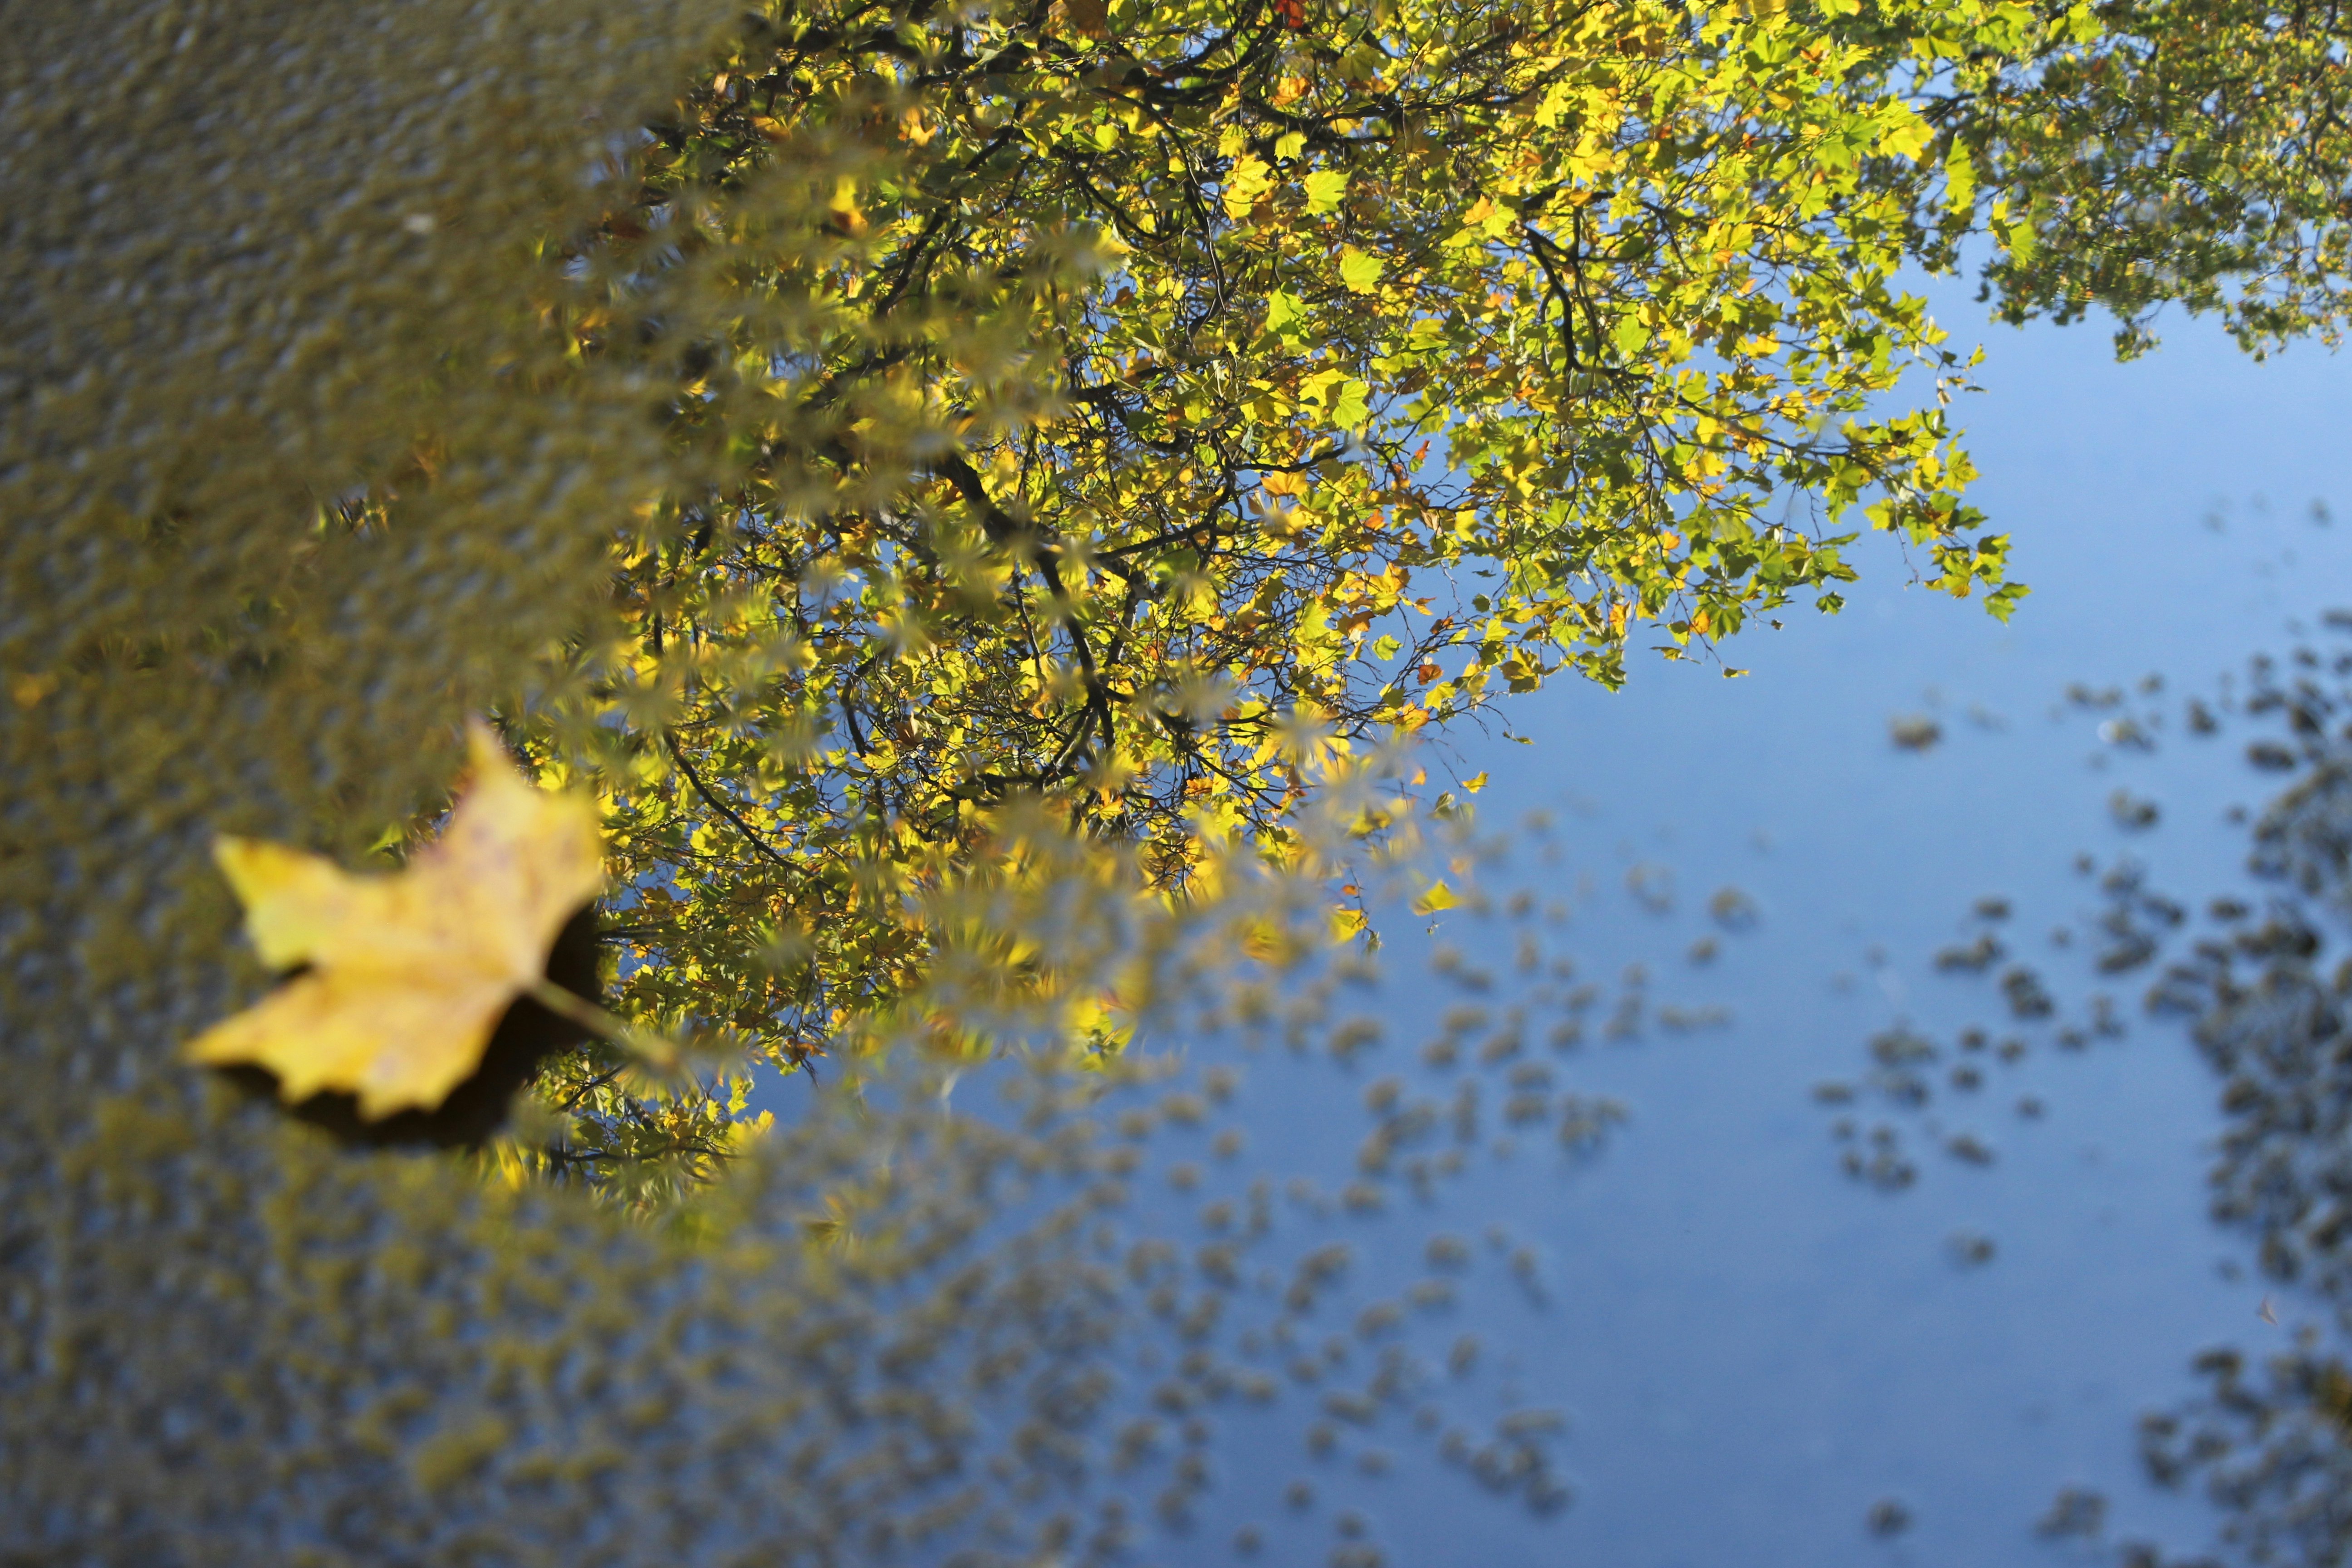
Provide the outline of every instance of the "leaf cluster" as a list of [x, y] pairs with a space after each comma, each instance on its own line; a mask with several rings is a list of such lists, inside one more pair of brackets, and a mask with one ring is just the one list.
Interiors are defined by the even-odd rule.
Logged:
[[2219, 316], [2242, 346], [2260, 356], [2307, 334], [2337, 342], [2352, 300], [2344, 282], [2352, 246], [2352, 132], [2346, 124], [2352, 23], [2340, 7], [2223, 0], [2112, 0], [2062, 7], [1990, 6], [1997, 24], [1975, 50], [1946, 48], [1937, 60], [1920, 110], [1937, 133], [1927, 153], [1948, 174], [1935, 211], [1922, 212], [1929, 258], [1949, 264], [1969, 235], [1990, 234], [1996, 247], [1984, 269], [1984, 294], [2011, 322], [2045, 315], [2065, 323], [2102, 307], [2117, 318], [2117, 352], [2128, 358], [2154, 346], [2153, 319], [2167, 303]]
[[[580, 652], [550, 721], [549, 755], [600, 783], [625, 887], [610, 929], [630, 1005], [698, 1028], [728, 1027], [771, 1061], [803, 1063], [921, 983], [940, 944], [919, 894], [981, 851], [1004, 803], [1037, 798], [1083, 837], [1137, 848], [1155, 885], [1190, 897], [1204, 860], [1230, 842], [1283, 859], [1294, 815], [1321, 776], [1401, 737], [1438, 732], [1562, 673], [1617, 685], [1633, 638], [1684, 658], [1801, 599], [1835, 609], [1853, 513], [1925, 549], [1936, 586], [2007, 613], [2022, 591], [1961, 490], [1971, 472], [1940, 404], [1967, 368], [1895, 279], [1927, 171], [1902, 52], [1833, 37], [1786, 8], [1700, 13], [1642, 0], [1510, 7], [1396, 3], [1344, 12], [1236, 5], [793, 8], [752, 29], [648, 133], [640, 190], [577, 260], [610, 301], [575, 322], [583, 356], [631, 356], [671, 378], [670, 438], [702, 479], [649, 510], [617, 562], [622, 635]], [[1889, 415], [1885, 396], [1917, 367], [1935, 383], [1930, 405]]]

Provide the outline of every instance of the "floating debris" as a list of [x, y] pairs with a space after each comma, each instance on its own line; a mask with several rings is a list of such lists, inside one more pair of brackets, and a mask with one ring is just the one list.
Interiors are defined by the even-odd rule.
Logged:
[[1970, 1134], [1962, 1133], [1950, 1138], [1946, 1144], [1947, 1152], [1964, 1163], [1981, 1167], [1994, 1164], [1996, 1157], [1993, 1150]]
[[1625, 885], [1629, 892], [1643, 908], [1654, 913], [1664, 914], [1671, 911], [1675, 903], [1675, 878], [1671, 868], [1655, 862], [1637, 862], [1625, 873]]
[[1964, 1229], [1954, 1233], [1947, 1241], [1947, 1250], [1956, 1264], [1965, 1268], [1979, 1268], [1992, 1261], [1996, 1254], [1996, 1245], [1990, 1237], [1979, 1232]]
[[1947, 972], [1981, 973], [2006, 956], [2007, 950], [2000, 941], [1990, 932], [1980, 932], [1973, 941], [1964, 945], [1948, 946], [1937, 952], [1934, 959], [1935, 968]]
[[2126, 789], [2119, 787], [2111, 794], [2107, 803], [2110, 816], [2120, 826], [2131, 831], [2140, 831], [2153, 826], [2158, 822], [2161, 814], [2159, 805], [2152, 800], [2134, 795]]
[[1878, 1191], [1891, 1193], [1907, 1188], [1916, 1180], [1916, 1167], [1902, 1156], [1890, 1129], [1874, 1130], [1872, 1150], [1867, 1155], [1856, 1149], [1847, 1149], [1841, 1157], [1841, 1166], [1850, 1177], [1868, 1184]]
[[2000, 984], [2013, 1016], [2023, 1022], [2048, 1017], [2055, 1011], [2055, 1003], [2038, 973], [2028, 967], [2021, 965], [2012, 967], [2002, 974]]
[[1708, 900], [1708, 912], [1717, 923], [1727, 931], [1736, 932], [1752, 930], [1760, 921], [1760, 909], [1752, 897], [1738, 887], [1727, 885], [1717, 889]]
[[1934, 718], [1922, 714], [1895, 716], [1888, 721], [1890, 739], [1897, 749], [1924, 752], [1937, 744], [1944, 735], [1941, 726]]
[[2048, 1512], [2036, 1524], [2037, 1532], [2047, 1537], [2095, 1538], [2103, 1531], [2107, 1506], [2106, 1499], [2095, 1490], [2070, 1486], [2059, 1490]]
[[1559, 1140], [1564, 1148], [1580, 1154], [1598, 1148], [1611, 1127], [1625, 1122], [1630, 1113], [1622, 1102], [1608, 1097], [1582, 1097], [1569, 1094], [1561, 1098]]

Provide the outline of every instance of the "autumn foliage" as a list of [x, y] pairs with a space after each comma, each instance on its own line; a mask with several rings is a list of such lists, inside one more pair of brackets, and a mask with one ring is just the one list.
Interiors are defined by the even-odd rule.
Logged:
[[[1171, 994], [1210, 993], [1227, 1022], [1292, 1025], [1270, 974], [1331, 941], [1368, 941], [1368, 893], [1479, 781], [1447, 782], [1446, 736], [1550, 679], [1620, 682], [1650, 653], [1719, 667], [1776, 617], [1835, 606], [1862, 530], [1895, 533], [1921, 583], [2005, 616], [2020, 606], [2000, 524], [1970, 510], [1957, 401], [1973, 356], [1906, 291], [1906, 268], [1970, 266], [2010, 317], [2114, 310], [2132, 352], [2168, 302], [2216, 312], [2262, 352], [2343, 324], [2346, 26], [2334, 10], [2209, 1], [1765, 0], [1690, 7], [1642, 0], [1045, 0], [741, 6], [728, 0], [356, 0], [327, 6], [32, 0], [0, 58], [0, 984], [11, 1090], [0, 1101], [0, 1558], [87, 1563], [846, 1561], [1001, 1542], [989, 1493], [1126, 1472], [1087, 1390], [1192, 1268], [1217, 1288], [1278, 1261], [1224, 1234], [1182, 1263], [1162, 1236], [1097, 1247], [1134, 1151], [1096, 1123], [1091, 1089], [1131, 1071]], [[829, 1091], [877, 1061], [923, 1067], [926, 1091], [982, 1058], [1027, 1058], [1005, 1125]], [[1166, 1397], [1207, 1403], [1267, 1385], [1185, 1345]], [[1018, 1551], [1101, 1562], [1125, 1550], [1108, 1500], [1080, 1558], [1057, 1518]], [[1005, 1193], [1055, 1185], [1077, 1198], [1003, 1246]], [[1133, 1114], [1197, 1131], [1213, 1082]], [[1409, 875], [1399, 903], [1437, 911], [1462, 889]], [[495, 1065], [500, 1090], [411, 1141]], [[371, 1152], [405, 1141], [471, 1145], [467, 1158]], [[806, 1120], [760, 1121], [781, 1077]]]
[[[1950, 405], [1969, 365], [1899, 275], [1983, 235], [2013, 313], [2112, 299], [2129, 315], [2174, 292], [2214, 306], [2219, 278], [2258, 275], [2216, 252], [2181, 291], [2133, 267], [2094, 283], [2110, 229], [2074, 231], [2090, 173], [2036, 151], [2086, 83], [2137, 81], [2122, 16], [1924, 3], [1684, 9], [1640, 1], [1605, 5], [1070, 6], [901, 13], [852, 5], [783, 14], [746, 32], [654, 123], [633, 181], [569, 263], [586, 291], [561, 320], [581, 366], [662, 384], [674, 473], [616, 533], [617, 620], [575, 646], [525, 732], [550, 777], [601, 795], [614, 863], [607, 929], [625, 1010], [788, 1068], [839, 1048], [922, 990], [940, 952], [929, 892], [987, 853], [1007, 805], [1034, 800], [1171, 899], [1199, 898], [1203, 860], [1239, 844], [1278, 866], [1298, 852], [1292, 820], [1318, 784], [1559, 676], [1619, 684], [1633, 649], [1723, 665], [1736, 634], [1798, 606], [1835, 610], [1857, 529], [1895, 531], [1931, 587], [2011, 613], [2006, 541], [1973, 510]], [[554, 1089], [604, 1152], [709, 1148], [730, 1095], [653, 1103], [617, 1092], [593, 1052]], [[2317, 263], [2246, 233], [2273, 269]], [[2111, 170], [2117, 190], [2150, 176], [2137, 153]]]

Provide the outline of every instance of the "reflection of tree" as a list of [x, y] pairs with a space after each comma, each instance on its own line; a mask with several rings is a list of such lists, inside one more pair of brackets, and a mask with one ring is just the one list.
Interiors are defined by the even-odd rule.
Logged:
[[2312, 921], [2352, 902], [2352, 769], [2326, 727], [2345, 703], [2305, 679], [2283, 687], [2259, 665], [2252, 709], [2284, 710], [2296, 732], [2305, 773], [2265, 811], [2254, 828], [2254, 868], [2287, 882], [2293, 893], [2262, 916], [2242, 916], [2226, 940], [2200, 942], [2191, 960], [2168, 970], [2152, 1000], [2192, 1014], [2197, 1045], [2225, 1082], [2221, 1100], [2229, 1121], [2212, 1178], [2214, 1216], [2254, 1237], [2264, 1274], [2318, 1300], [2333, 1323], [2300, 1329], [2290, 1350], [2258, 1361], [2235, 1349], [2212, 1350], [2196, 1362], [2210, 1388], [2200, 1401], [2143, 1421], [2143, 1450], [2154, 1478], [2170, 1487], [2197, 1481], [2232, 1515], [2224, 1534], [2252, 1562], [2333, 1567], [2352, 1560], [2352, 1370], [2347, 1367], [2345, 1336], [2352, 1331], [2352, 963], [2326, 974], [2323, 938]]
[[[1874, 433], [1847, 424], [1929, 330], [1885, 285], [1918, 201], [1976, 226], [1971, 158], [2004, 135], [2006, 94], [1939, 100], [1934, 131], [1874, 88], [1939, 58], [2003, 74], [1939, 5], [1877, 5], [1840, 41], [1810, 8], [1526, 5], [1322, 7], [1405, 29], [1423, 62], [1400, 77], [1378, 40], [1310, 30], [1306, 5], [1118, 5], [1118, 47], [1091, 44], [1102, 5], [898, 8], [795, 6], [743, 26], [778, 68], [695, 89], [712, 132], [774, 162], [756, 205], [709, 204], [683, 142], [635, 129], [672, 113], [722, 0], [361, 0], [335, 7], [58, 0], [12, 8], [0, 65], [0, 752], [9, 770], [0, 824], [0, 1557], [15, 1563], [835, 1563], [944, 1541], [1029, 1560], [1115, 1555], [1150, 1473], [1167, 1517], [1206, 1480], [1209, 1413], [1260, 1386], [1184, 1334], [1241, 1242], [1181, 1256], [1097, 1226], [1134, 1172], [1128, 1127], [1190, 1126], [1172, 1098], [1113, 1119], [1066, 1083], [1033, 1119], [946, 1115], [940, 1095], [837, 1097], [744, 1155], [736, 1179], [659, 1231], [530, 1182], [487, 1183], [456, 1162], [347, 1152], [185, 1072], [173, 1051], [257, 983], [203, 847], [222, 830], [297, 839], [356, 863], [436, 799], [464, 711], [573, 731], [536, 755], [608, 755], [640, 873], [614, 938], [664, 953], [672, 1005], [753, 1033], [798, 1017], [813, 953], [845, 983], [814, 1015], [831, 1042], [940, 951], [891, 877], [978, 898], [957, 784], [1054, 784], [1116, 835], [1203, 816], [1178, 650], [1301, 709], [1406, 591], [1402, 571], [1502, 568], [1444, 635], [1457, 662], [1356, 676], [1364, 715], [1461, 711], [1454, 698], [1535, 679], [1547, 626], [1615, 647], [1638, 604], [1677, 647], [1837, 573], [1776, 501], [1880, 493], [1949, 587], [1993, 587], [2002, 552], [1951, 499], [1965, 476], [1934, 409]], [[1454, 437], [1475, 392], [1483, 505], [1405, 509], [1420, 448], [1377, 421], [1399, 405]], [[1511, 1085], [1503, 1120], [1588, 1148], [1609, 1112], [1545, 1089], [1506, 1032], [1476, 1052]], [[1114, 220], [1170, 289], [1104, 300], [1053, 236], [1084, 215]], [[572, 1163], [714, 1158], [718, 1122], [663, 1104]], [[1066, 898], [1061, 924], [965, 976], [985, 1002], [1105, 935], [1097, 903]], [[1490, 1485], [1550, 1505], [1535, 1414], [1488, 1443], [1436, 1439]], [[875, 121], [855, 83], [921, 67], [954, 113]], [[1311, 733], [1206, 704], [1268, 773], [1287, 774]], [[807, 699], [839, 718], [856, 799], [811, 782]], [[1119, 1352], [1158, 1334], [1144, 1414], [1110, 1432]], [[1414, 1173], [1438, 1121], [1407, 1100], [1381, 1144]], [[872, 262], [884, 244], [945, 280], [921, 311]], [[669, 918], [694, 868], [713, 867], [687, 944]], [[2000, 7], [1990, 47], [2038, 48], [2024, 9]], [[2011, 238], [2079, 212], [2035, 204], [1993, 221]], [[1061, 455], [1006, 434], [1064, 405]], [[1110, 313], [1131, 335], [1106, 363], [1082, 346]], [[1319, 221], [1350, 172], [1349, 243]], [[2073, 309], [2061, 226], [2039, 249]], [[2126, 269], [2137, 303], [2184, 276]], [[1129, 25], [1148, 9], [1162, 36], [1154, 64]], [[749, 107], [772, 79], [793, 125]], [[1402, 474], [1348, 455], [1386, 440]], [[757, 500], [693, 512], [677, 494]]]
[[[2352, 677], [2352, 657], [2301, 648], [2286, 662], [2256, 658], [2242, 699], [2219, 705], [2231, 715], [2287, 731], [2251, 740], [2244, 756], [2262, 773], [2295, 775], [2251, 827], [2251, 868], [2282, 889], [2263, 910], [2230, 897], [2207, 905], [2212, 932], [2159, 972], [2159, 956], [2180, 951], [2189, 910], [2148, 884], [2146, 868], [2127, 855], [2101, 870], [2087, 853], [2074, 863], [2100, 896], [2099, 911], [2053, 935], [2104, 979], [2155, 973], [2148, 1010], [2189, 1020], [2198, 1047], [2221, 1079], [2226, 1129], [2210, 1180], [2212, 1217], [2253, 1237], [2265, 1277], [2324, 1304], [2331, 1323], [2301, 1331], [2287, 1352], [2260, 1361], [2233, 1347], [2209, 1351], [2194, 1363], [2210, 1386], [2202, 1398], [2143, 1420], [2142, 1449], [2150, 1475], [2167, 1488], [2200, 1486], [2229, 1513], [2224, 1538], [2252, 1563], [2340, 1568], [2352, 1555], [2352, 961], [2332, 968], [2320, 923], [2352, 913], [2352, 741], [2341, 726], [2352, 706], [2352, 682], [2331, 691], [2326, 676]], [[1997, 966], [2006, 1020], [1962, 1029], [1947, 1044], [1900, 1023], [1870, 1040], [1870, 1067], [1855, 1079], [1818, 1085], [1816, 1097], [1838, 1110], [1832, 1130], [1846, 1173], [1888, 1192], [1910, 1186], [1926, 1170], [1913, 1153], [1934, 1139], [1958, 1163], [1990, 1163], [1994, 1151], [1971, 1132], [1939, 1133], [1931, 1114], [1989, 1113], [1998, 1072], [2025, 1060], [2038, 1034], [2061, 1051], [2084, 1051], [2126, 1032], [2116, 997], [2095, 992], [2083, 1008], [2011, 953], [2006, 898], [1979, 901], [1971, 940], [1947, 945], [1932, 960], [1943, 973], [1990, 977]], [[2096, 715], [2106, 744], [2151, 751], [2150, 734], [2171, 730], [2155, 700], [2163, 684], [2151, 676], [2138, 689], [2147, 707], [2129, 715], [2121, 689], [2070, 688], [2070, 705]], [[2038, 1525], [2044, 1536], [2096, 1538], [2107, 1525], [2104, 1498], [2068, 1487]], [[2213, 707], [2192, 698], [2182, 714], [2189, 735], [2210, 736], [2221, 729]], [[1955, 1262], [1990, 1258], [1991, 1240], [1964, 1231], [1949, 1238]], [[2163, 1568], [2158, 1548], [2131, 1542], [2121, 1552], [2131, 1568]], [[2039, 1095], [2014, 1102], [2020, 1131], [2043, 1115]]]

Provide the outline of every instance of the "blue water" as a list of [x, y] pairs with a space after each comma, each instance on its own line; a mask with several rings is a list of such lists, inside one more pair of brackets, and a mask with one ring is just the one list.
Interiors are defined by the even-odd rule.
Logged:
[[[1984, 477], [1978, 492], [2034, 591], [2011, 625], [1923, 588], [1890, 541], [1865, 540], [1844, 614], [1790, 613], [1726, 650], [1747, 677], [1638, 658], [1622, 693], [1566, 684], [1512, 703], [1496, 730], [1423, 762], [1492, 780], [1477, 799], [1478, 904], [1429, 919], [1384, 904], [1380, 982], [1339, 988], [1303, 1046], [1174, 1029], [1142, 1044], [1192, 1070], [1238, 1074], [1230, 1106], [1156, 1135], [1118, 1221], [1122, 1235], [1177, 1244], [1176, 1305], [1218, 1294], [1225, 1315], [1193, 1339], [1139, 1310], [1097, 1357], [1124, 1373], [1095, 1435], [1154, 1420], [1158, 1458], [1098, 1466], [1063, 1501], [1125, 1500], [1135, 1562], [1703, 1567], [2108, 1562], [2128, 1542], [2192, 1555], [2224, 1522], [2198, 1494], [2161, 1492], [2143, 1477], [2136, 1424], [2198, 1392], [2189, 1359], [2211, 1345], [2276, 1351], [2318, 1307], [2256, 1276], [2248, 1241], [2206, 1217], [2219, 1087], [2180, 1028], [2140, 1006], [2160, 963], [2099, 973], [2117, 871], [2186, 911], [2168, 949], [2194, 941], [2215, 896], [2252, 899], [2244, 820], [2279, 784], [2246, 765], [2246, 743], [2275, 735], [2237, 709], [2250, 655], [2340, 643], [2320, 614], [2352, 598], [2352, 443], [2338, 437], [2352, 364], [2307, 347], [2262, 365], [2191, 324], [2149, 361], [2117, 366], [2101, 331], [1986, 327], [1957, 289], [1938, 311], [1991, 353], [1959, 415]], [[1274, 1379], [1277, 1397], [1154, 1408], [1154, 1393], [1197, 1350]], [[1245, 1216], [1258, 1184], [1270, 1228], [1222, 1286], [1189, 1271], [1221, 1199]], [[1423, 1101], [1431, 1126], [1368, 1188], [1357, 1155], [1374, 1121]], [[1283, 1305], [1298, 1260], [1338, 1242], [1349, 1255], [1311, 1309]], [[1909, 1099], [1886, 1093], [1874, 1038], [1925, 1044]], [[2053, 1000], [2049, 1017], [2013, 1017], [2001, 978], [2020, 969]], [[1979, 973], [1937, 967], [1937, 954], [1993, 935], [2005, 955]], [[1336, 1057], [1327, 1042], [1354, 1015], [1381, 1042]], [[1161, 1519], [1154, 1495], [1189, 1462], [1198, 1483]], [[2072, 1533], [2040, 1530], [2063, 1488], [2077, 1494]], [[1464, 1083], [1475, 1085], [1475, 1127], [1454, 1125]], [[2218, 733], [2190, 730], [2192, 700], [2219, 717]], [[1566, 1146], [1564, 1120], [1598, 1136]]]
[[[1514, 843], [1483, 885], [1537, 895], [1528, 918], [1385, 915], [1387, 981], [1367, 1003], [1387, 1037], [1349, 1068], [1273, 1050], [1242, 1058], [1252, 1168], [1343, 1184], [1366, 1122], [1355, 1097], [1384, 1073], [1442, 1100], [1473, 1068], [1429, 1069], [1415, 1056], [1449, 1006], [1527, 1007], [1525, 1060], [1548, 1064], [1559, 1091], [1616, 1097], [1631, 1114], [1597, 1153], [1568, 1156], [1541, 1127], [1493, 1154], [1506, 1063], [1486, 1070], [1487, 1131], [1465, 1175], [1381, 1218], [1299, 1220], [1300, 1235], [1354, 1240], [1358, 1303], [1421, 1276], [1423, 1239], [1447, 1231], [1473, 1242], [1461, 1300], [1402, 1329], [1446, 1426], [1538, 1406], [1567, 1417], [1549, 1450], [1575, 1500], [1544, 1518], [1492, 1500], [1403, 1415], [1410, 1398], [1315, 1458], [1297, 1436], [1318, 1389], [1293, 1384], [1283, 1417], [1241, 1418], [1221, 1438], [1211, 1522], [1159, 1548], [1165, 1561], [1226, 1561], [1225, 1532], [1246, 1521], [1268, 1562], [1314, 1562], [1360, 1531], [1394, 1563], [1593, 1563], [1636, 1568], [2088, 1561], [2096, 1542], [2036, 1531], [2062, 1486], [2100, 1494], [2105, 1543], [2146, 1540], [2185, 1553], [2213, 1536], [2212, 1510], [2143, 1480], [2134, 1424], [2193, 1390], [2189, 1357], [2209, 1345], [2283, 1346], [2300, 1309], [2252, 1278], [2245, 1245], [2204, 1216], [2217, 1086], [2179, 1031], [2141, 1012], [2149, 969], [2106, 980], [2092, 971], [2101, 873], [2126, 857], [2189, 909], [2249, 886], [2234, 806], [2263, 800], [2224, 673], [2320, 633], [2318, 612], [2352, 600], [2351, 542], [2323, 509], [2352, 516], [2352, 364], [2309, 348], [2256, 365], [2215, 334], [2184, 324], [2155, 359], [2117, 366], [2097, 331], [1982, 327], [1992, 354], [1961, 415], [1985, 477], [1979, 493], [2035, 591], [2010, 626], [1917, 586], [1885, 540], [1860, 552], [1864, 579], [1837, 618], [1799, 613], [1727, 650], [1748, 677], [1639, 661], [1623, 693], [1562, 686], [1507, 710], [1527, 744], [1472, 738], [1458, 770], [1490, 773], [1479, 820]], [[1919, 1108], [1818, 1102], [1817, 1084], [1864, 1081], [1870, 1037], [1901, 1021], [1940, 1046], [1934, 1098]], [[1939, 973], [1933, 954], [1992, 929], [2059, 1000], [2051, 1020], [2013, 1022], [1992, 977]], [[1528, 999], [1557, 956], [1603, 989], [1575, 1050], [1543, 1044], [1557, 1009]], [[1973, 1022], [2028, 1047], [2013, 1063], [1983, 1052], [1980, 1089], [1950, 1089], [1956, 1032]], [[1886, 1193], [1839, 1168], [1883, 1124], [1917, 1178]], [[1440, 942], [1496, 973], [1490, 991], [1465, 994], [1423, 967]], [[1600, 1037], [1634, 963], [1648, 1020], [1634, 1037]], [[1761, 918], [1726, 931], [1706, 907], [1717, 889], [1739, 889]], [[1431, 1373], [1463, 1332], [1484, 1346], [1469, 1376]], [[1924, 751], [1892, 743], [1895, 719], [1930, 719], [1941, 739]], [[2153, 826], [2126, 826], [2109, 804], [2119, 788], [2158, 807]], [[1728, 1023], [1663, 1028], [1665, 1006], [1728, 1009]], [[2219, 735], [2193, 736], [2182, 721], [2191, 696], [2221, 714]], [[2092, 995], [2105, 992], [2121, 1034], [2093, 1035]], [[2099, 725], [2128, 717], [2148, 746], [2103, 741]], [[1520, 930], [1542, 944], [1532, 977], [1511, 963]], [[1506, 1266], [1519, 1248], [1532, 1254], [1539, 1300]], [[2121, 692], [2114, 707], [2068, 701], [2074, 684]], [[2016, 912], [1994, 926], [1969, 910], [1997, 894]], [[1954, 1158], [1942, 1146], [1965, 1132], [1992, 1163]], [[1940, 313], [1965, 334], [1976, 313], [1957, 293]], [[1280, 1495], [1294, 1479], [1315, 1489], [1303, 1509]], [[1373, 1364], [1361, 1344], [1333, 1384]]]

